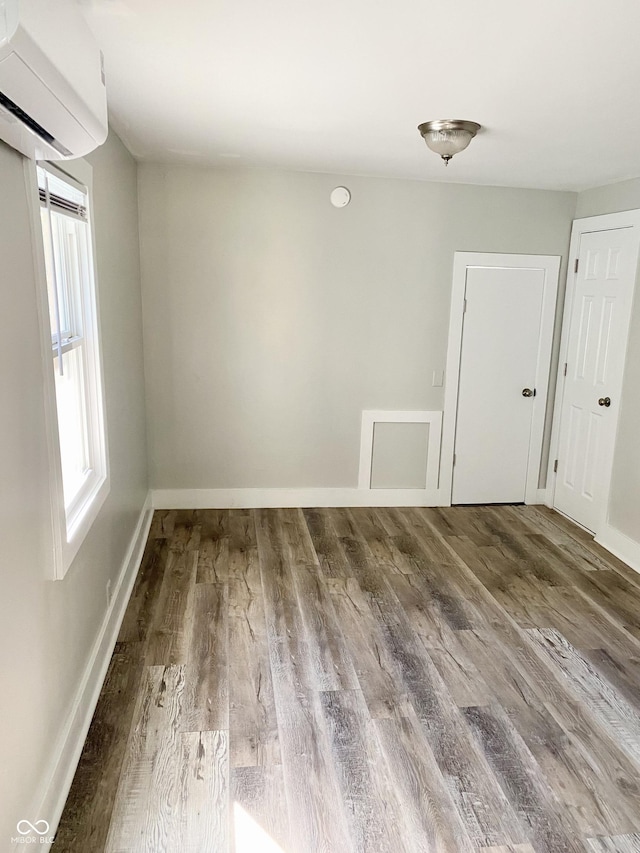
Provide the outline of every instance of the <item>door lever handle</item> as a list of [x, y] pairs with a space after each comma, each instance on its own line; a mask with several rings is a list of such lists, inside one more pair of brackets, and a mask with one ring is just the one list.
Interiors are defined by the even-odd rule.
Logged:
[[604, 407], [610, 407], [611, 403], [611, 401], [610, 397], [605, 397], [603, 398], [599, 398], [598, 403], [599, 406]]
[[535, 396], [535, 389], [525, 388], [522, 391], [522, 396], [529, 398]]

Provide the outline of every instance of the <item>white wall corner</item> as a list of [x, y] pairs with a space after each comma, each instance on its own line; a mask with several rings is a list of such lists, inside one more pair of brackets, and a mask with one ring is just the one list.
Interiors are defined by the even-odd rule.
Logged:
[[[43, 778], [42, 786], [34, 800], [34, 806], [28, 813], [40, 816], [46, 815], [49, 820], [51, 837], [55, 834], [76, 770], [112, 655], [125, 612], [142, 559], [153, 515], [151, 492], [148, 492], [116, 581], [110, 605], [106, 612], [75, 695], [71, 711], [56, 744], [52, 759]], [[38, 849], [49, 850], [51, 845], [40, 844]]]
[[640, 542], [636, 541], [609, 524], [607, 522], [595, 538], [595, 542], [603, 547], [625, 563], [634, 570], [640, 573]]
[[548, 505], [548, 493], [546, 488], [537, 488], [535, 495], [535, 499], [532, 501], [524, 501], [528, 504], [541, 505]]

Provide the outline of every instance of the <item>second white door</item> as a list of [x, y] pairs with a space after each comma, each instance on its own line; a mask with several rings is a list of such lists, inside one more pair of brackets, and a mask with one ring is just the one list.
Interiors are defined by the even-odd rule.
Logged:
[[466, 274], [465, 311], [463, 321], [455, 444], [452, 499], [453, 504], [516, 503], [525, 501], [534, 407], [546, 404], [537, 394], [535, 385], [539, 362], [545, 273], [542, 269], [469, 267]]
[[557, 473], [554, 498], [554, 506], [589, 530], [597, 531], [605, 517], [622, 385], [623, 371], [638, 255], [638, 228], [627, 227], [588, 231], [589, 221], [575, 223], [582, 232], [579, 236], [579, 265], [573, 280], [568, 285], [568, 331], [561, 405]]

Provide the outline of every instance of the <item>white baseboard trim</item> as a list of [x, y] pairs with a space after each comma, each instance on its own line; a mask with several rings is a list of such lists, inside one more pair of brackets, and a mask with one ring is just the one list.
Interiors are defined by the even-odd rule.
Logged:
[[389, 506], [447, 506], [450, 502], [442, 490], [404, 489], [311, 488], [292, 489], [280, 488], [256, 488], [252, 489], [158, 489], [152, 491], [152, 504], [154, 509], [198, 509], [251, 508], [328, 507]]
[[[66, 724], [58, 739], [48, 773], [44, 777], [39, 796], [35, 798], [35, 807], [29, 813], [49, 821], [51, 837], [55, 834], [73, 779], [106, 674], [124, 615], [141, 562], [153, 515], [151, 496], [149, 492], [142, 509], [115, 585], [110, 605], [106, 612], [90, 654], [73, 702]], [[39, 844], [38, 849], [49, 850], [51, 845]]]
[[600, 532], [596, 535], [595, 542], [599, 544], [640, 574], [640, 543], [632, 539], [607, 523]]

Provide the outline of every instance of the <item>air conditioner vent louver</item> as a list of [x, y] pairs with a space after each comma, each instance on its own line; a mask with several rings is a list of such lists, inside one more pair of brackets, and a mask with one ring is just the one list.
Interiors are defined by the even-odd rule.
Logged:
[[66, 157], [73, 154], [60, 143], [30, 116], [16, 104], [0, 91], [0, 106], [9, 112], [26, 125], [42, 139], [57, 150], [61, 154]]

